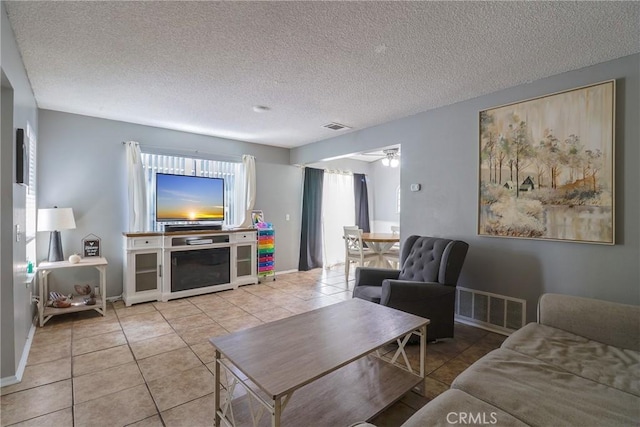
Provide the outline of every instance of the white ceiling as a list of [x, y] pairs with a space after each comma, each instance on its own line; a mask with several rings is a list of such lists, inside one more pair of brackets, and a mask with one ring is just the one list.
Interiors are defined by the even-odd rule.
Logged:
[[[640, 52], [640, 3], [636, 2], [237, 2], [132, 2], [6, 1], [6, 7], [38, 105], [43, 108], [284, 147], [299, 146], [574, 69]], [[353, 130], [333, 131], [321, 127], [331, 121], [350, 126]], [[253, 106], [268, 106], [270, 111], [255, 113]]]

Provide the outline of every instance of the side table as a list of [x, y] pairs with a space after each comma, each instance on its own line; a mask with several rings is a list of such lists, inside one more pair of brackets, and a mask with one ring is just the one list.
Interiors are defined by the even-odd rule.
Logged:
[[[106, 267], [108, 263], [105, 257], [93, 257], [89, 258], [83, 258], [79, 263], [73, 264], [68, 261], [52, 262], [42, 262], [37, 266], [39, 293], [38, 311], [39, 315], [39, 323], [41, 328], [49, 319], [56, 315], [89, 310], [94, 310], [104, 316], [106, 312]], [[70, 307], [64, 308], [57, 308], [47, 306], [49, 294], [48, 277], [52, 271], [67, 268], [81, 268], [84, 267], [94, 267], [100, 272], [99, 295], [96, 295], [96, 305], [88, 305], [83, 302], [74, 302]]]

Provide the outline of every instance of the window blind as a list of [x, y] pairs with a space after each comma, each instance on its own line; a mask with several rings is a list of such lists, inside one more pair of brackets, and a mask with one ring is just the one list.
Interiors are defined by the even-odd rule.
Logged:
[[219, 178], [224, 178], [225, 225], [239, 224], [244, 213], [237, 207], [241, 206], [237, 189], [241, 181], [242, 171], [242, 164], [238, 162], [221, 161], [160, 154], [146, 153], [142, 152], [142, 159], [147, 188], [147, 198], [149, 229], [154, 230], [156, 226], [155, 222], [156, 210], [156, 174], [160, 173]]

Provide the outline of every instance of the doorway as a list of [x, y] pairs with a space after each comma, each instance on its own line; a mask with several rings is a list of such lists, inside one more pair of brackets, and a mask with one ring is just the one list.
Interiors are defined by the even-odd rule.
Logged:
[[309, 165], [311, 167], [325, 170], [323, 182], [322, 241], [323, 264], [326, 269], [345, 262], [345, 255], [343, 232], [343, 226], [356, 225], [353, 173], [365, 174], [368, 194], [369, 225], [371, 232], [382, 233], [391, 233], [391, 227], [400, 225], [399, 203], [401, 170], [401, 149], [400, 144], [325, 160]]

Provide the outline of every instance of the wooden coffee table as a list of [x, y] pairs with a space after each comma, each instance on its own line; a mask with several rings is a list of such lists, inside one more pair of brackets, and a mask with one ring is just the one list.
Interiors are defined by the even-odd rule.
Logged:
[[[347, 301], [209, 340], [215, 348], [215, 391], [215, 425], [294, 426], [310, 425], [319, 426], [346, 426], [354, 422], [371, 419], [424, 380], [424, 370], [427, 319], [359, 299]], [[420, 365], [418, 369], [412, 368], [404, 349], [412, 332], [420, 336]], [[391, 360], [381, 359], [378, 349], [392, 342], [398, 342], [398, 348]], [[246, 389], [246, 395], [234, 401], [232, 397], [238, 384]], [[221, 367], [229, 379], [224, 387], [220, 381]], [[270, 412], [270, 421], [262, 415]]]

